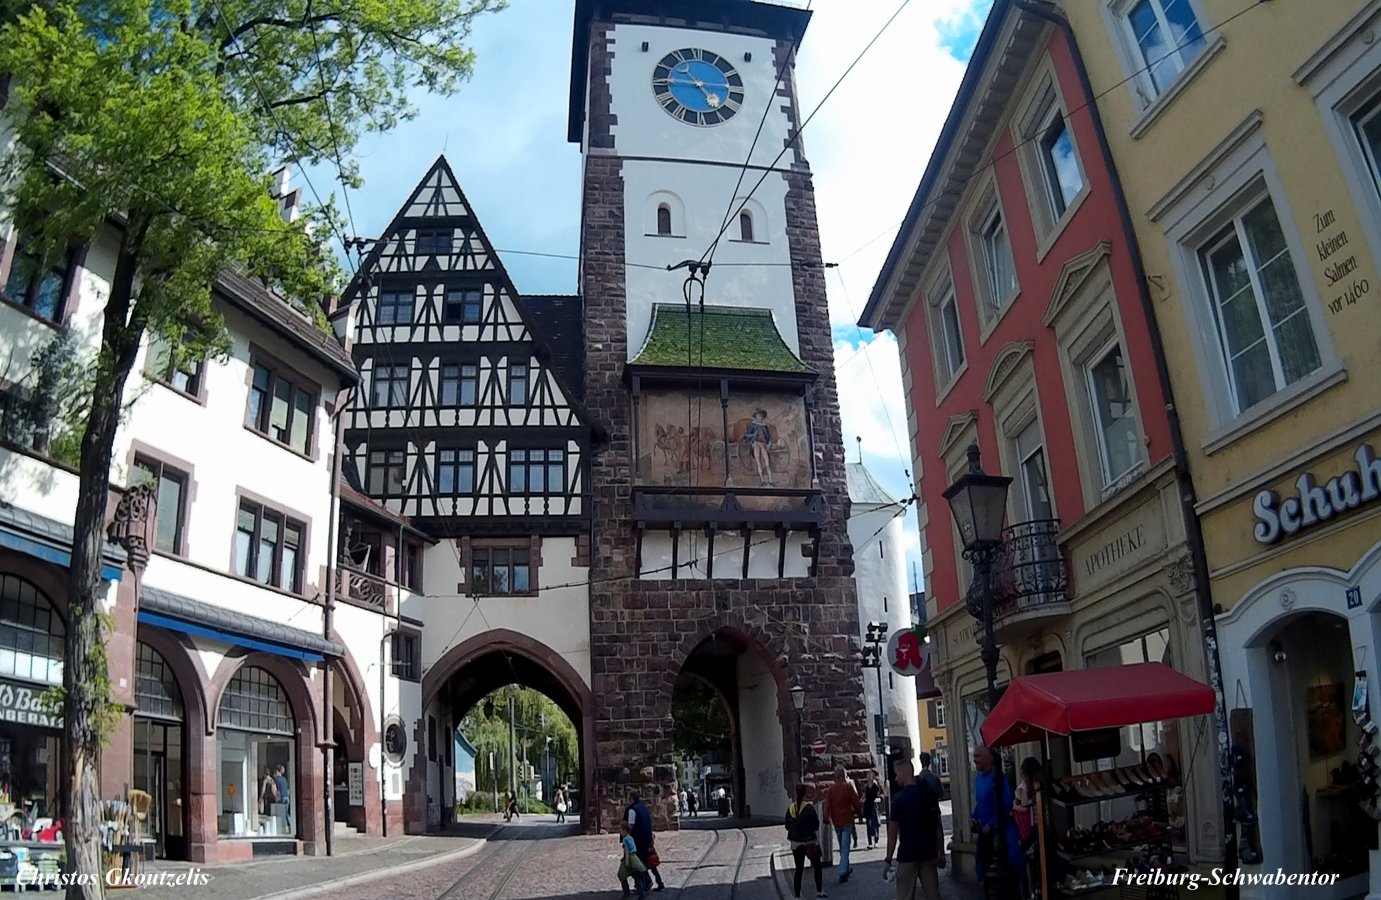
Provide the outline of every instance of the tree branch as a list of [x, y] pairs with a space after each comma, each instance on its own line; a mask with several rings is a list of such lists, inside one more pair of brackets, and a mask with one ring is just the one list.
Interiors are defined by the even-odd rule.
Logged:
[[248, 20], [232, 30], [222, 42], [219, 49], [223, 49], [238, 42], [241, 37], [259, 26], [298, 29], [306, 28], [317, 23], [342, 19], [341, 12], [322, 13], [314, 16], [305, 16], [300, 19], [289, 19], [280, 17], [264, 16]]

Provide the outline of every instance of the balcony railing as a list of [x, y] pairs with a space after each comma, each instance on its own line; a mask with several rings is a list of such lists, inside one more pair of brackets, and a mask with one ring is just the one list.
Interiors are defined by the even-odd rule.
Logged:
[[382, 612], [390, 612], [390, 601], [392, 597], [390, 586], [385, 580], [379, 577], [348, 566], [341, 566], [337, 571], [337, 588], [338, 596], [362, 606]]
[[1060, 524], [1058, 520], [1035, 520], [1016, 524], [1005, 529], [1003, 546], [995, 565], [997, 604], [995, 611], [998, 618], [1008, 617], [1038, 608], [1068, 603], [1068, 570], [1058, 539]]

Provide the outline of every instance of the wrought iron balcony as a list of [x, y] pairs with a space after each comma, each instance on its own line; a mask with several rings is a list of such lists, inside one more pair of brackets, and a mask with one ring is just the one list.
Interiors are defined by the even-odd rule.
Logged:
[[996, 583], [995, 630], [999, 640], [1007, 639], [1033, 629], [1040, 620], [1070, 614], [1068, 591], [1068, 567], [1058, 539], [1060, 524], [1058, 520], [1033, 520], [1012, 525], [1003, 531], [1003, 543], [994, 565], [994, 576]]
[[383, 613], [392, 613], [391, 602], [393, 595], [390, 585], [384, 579], [349, 566], [341, 565], [337, 570], [337, 596], [347, 602]]

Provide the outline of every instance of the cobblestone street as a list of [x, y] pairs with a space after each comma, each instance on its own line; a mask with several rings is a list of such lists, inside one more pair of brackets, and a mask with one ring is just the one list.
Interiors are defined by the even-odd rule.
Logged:
[[[528, 817], [509, 825], [498, 816], [469, 818], [451, 834], [374, 840], [347, 837], [337, 841], [337, 855], [331, 858], [293, 857], [202, 869], [213, 877], [209, 885], [195, 888], [150, 887], [140, 892], [148, 900], [195, 897], [201, 900], [237, 900], [325, 896], [345, 900], [589, 900], [618, 897], [618, 844], [616, 835], [583, 835], [574, 827]], [[710, 819], [687, 823], [680, 831], [657, 834], [665, 900], [777, 900], [791, 897], [791, 863], [780, 824], [758, 821], [741, 827], [726, 820]], [[861, 900], [891, 896], [891, 889], [881, 880], [882, 847], [854, 853], [855, 873], [847, 884], [839, 884], [833, 867], [826, 872], [826, 889], [834, 900]], [[975, 887], [944, 875], [941, 882], [945, 900], [965, 900], [978, 895]], [[185, 863], [156, 863], [150, 872], [181, 872], [191, 868]]]

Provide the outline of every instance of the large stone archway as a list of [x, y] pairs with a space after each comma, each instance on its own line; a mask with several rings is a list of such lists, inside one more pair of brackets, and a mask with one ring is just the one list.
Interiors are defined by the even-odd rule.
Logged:
[[[582, 802], [580, 806], [581, 822], [589, 829], [597, 823], [595, 806], [594, 711], [591, 691], [582, 676], [560, 653], [532, 637], [509, 629], [494, 629], [474, 636], [450, 649], [426, 670], [422, 681], [423, 714], [437, 702], [444, 689], [449, 707], [459, 716], [493, 690], [515, 682], [539, 691], [554, 700], [575, 726], [579, 734]], [[405, 814], [411, 832], [419, 821], [425, 827], [426, 777], [427, 756], [420, 724], [413, 745], [413, 763], [408, 781]]]

